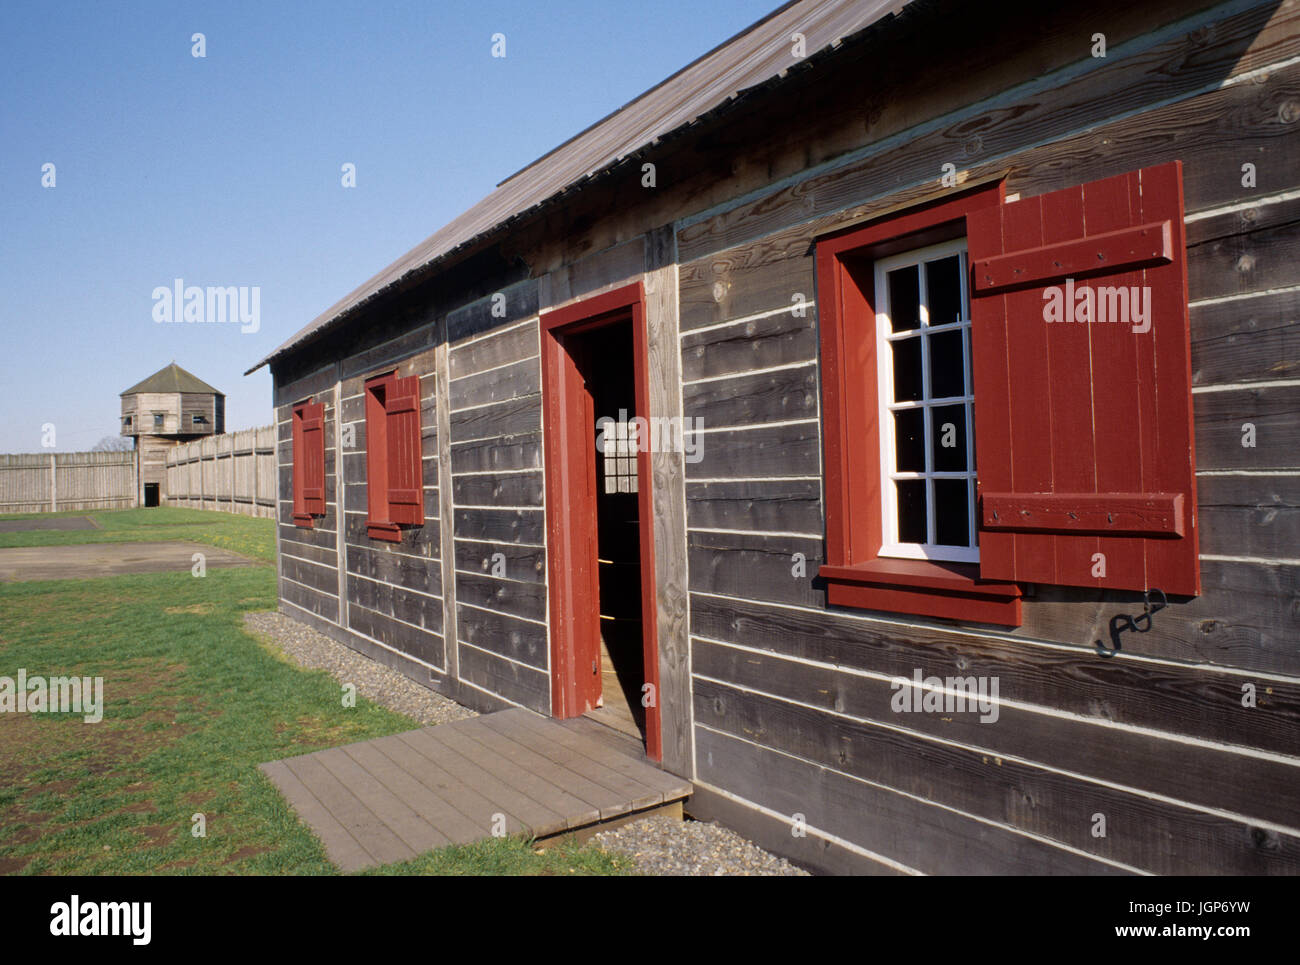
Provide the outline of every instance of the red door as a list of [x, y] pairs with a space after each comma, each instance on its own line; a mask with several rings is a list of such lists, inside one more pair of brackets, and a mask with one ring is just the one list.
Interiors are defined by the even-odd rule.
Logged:
[[[548, 571], [550, 602], [552, 715], [562, 718], [575, 717], [595, 708], [601, 695], [600, 600], [596, 488], [596, 453], [592, 431], [596, 419], [592, 393], [584, 375], [610, 360], [587, 357], [580, 335], [609, 324], [631, 321], [634, 341], [633, 360], [637, 411], [648, 414], [648, 357], [642, 289], [637, 283], [543, 315], [541, 320]], [[645, 448], [637, 454], [640, 568], [646, 752], [651, 760], [661, 759], [657, 640], [655, 610], [652, 495], [650, 453]]]

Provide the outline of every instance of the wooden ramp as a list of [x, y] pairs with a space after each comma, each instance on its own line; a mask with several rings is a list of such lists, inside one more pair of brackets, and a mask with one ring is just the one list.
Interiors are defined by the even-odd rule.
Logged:
[[543, 837], [577, 830], [684, 800], [693, 791], [690, 782], [658, 769], [614, 738], [601, 738], [601, 726], [585, 720], [556, 721], [518, 708], [262, 764], [261, 768], [321, 840], [331, 861], [346, 871], [404, 860], [431, 849], [480, 840], [503, 832]]

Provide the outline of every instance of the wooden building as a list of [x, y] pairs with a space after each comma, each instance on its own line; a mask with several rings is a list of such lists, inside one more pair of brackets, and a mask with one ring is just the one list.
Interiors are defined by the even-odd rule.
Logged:
[[696, 784], [691, 807], [814, 869], [890, 873], [1296, 873], [1300, 868], [1300, 445], [1300, 336], [1300, 7], [1294, 0], [1062, 4], [796, 0], [503, 182], [488, 198], [347, 296], [269, 355], [279, 433], [279, 557], [281, 610], [477, 709], [522, 705], [544, 715], [598, 714], [641, 735], [650, 758]]
[[139, 461], [139, 483], [138, 506], [160, 506], [166, 501], [166, 452], [180, 443], [224, 433], [225, 395], [173, 362], [121, 393], [121, 434], [133, 438]]

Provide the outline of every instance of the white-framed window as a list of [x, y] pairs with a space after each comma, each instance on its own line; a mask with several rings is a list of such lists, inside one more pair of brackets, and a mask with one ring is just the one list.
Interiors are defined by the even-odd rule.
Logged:
[[603, 484], [605, 493], [638, 493], [638, 445], [632, 425], [622, 417], [619, 422], [614, 420], [603, 421], [602, 447], [603, 459]]
[[966, 242], [961, 239], [882, 258], [875, 263], [875, 300], [878, 371], [883, 525], [881, 556], [979, 562], [975, 508], [975, 470], [970, 328]]

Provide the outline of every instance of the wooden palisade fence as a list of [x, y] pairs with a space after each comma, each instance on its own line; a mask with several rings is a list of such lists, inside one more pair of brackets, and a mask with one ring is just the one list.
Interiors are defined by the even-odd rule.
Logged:
[[200, 509], [210, 509], [268, 518], [274, 515], [276, 494], [275, 431], [273, 425], [205, 438], [173, 447], [166, 455], [165, 504]]
[[87, 452], [10, 454], [0, 455], [0, 513], [22, 513], [129, 508], [136, 505], [137, 481], [136, 452]]

